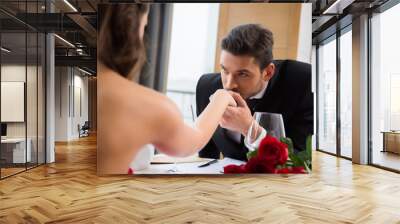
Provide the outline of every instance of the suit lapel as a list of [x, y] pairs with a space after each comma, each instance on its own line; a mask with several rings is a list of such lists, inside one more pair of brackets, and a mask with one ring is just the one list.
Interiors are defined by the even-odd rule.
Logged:
[[281, 77], [285, 69], [284, 68], [286, 64], [286, 61], [273, 61], [276, 66], [275, 73], [272, 79], [269, 81], [268, 86], [260, 104], [259, 104], [255, 107], [257, 112], [258, 111], [265, 112], [269, 112], [273, 113], [279, 111], [280, 106], [282, 102], [282, 100], [278, 98], [284, 97], [279, 95], [282, 91], [276, 91], [276, 89], [279, 89], [279, 81], [278, 81]]
[[215, 142], [218, 146], [218, 148], [227, 148], [238, 147], [234, 145], [236, 145], [239, 144], [227, 134], [227, 130], [219, 126], [215, 132], [213, 136], [214, 143]]

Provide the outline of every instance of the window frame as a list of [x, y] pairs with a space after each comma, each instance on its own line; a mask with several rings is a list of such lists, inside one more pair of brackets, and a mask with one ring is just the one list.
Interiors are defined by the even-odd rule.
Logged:
[[[352, 23], [345, 26], [326, 38], [319, 41], [316, 45], [316, 91], [317, 89], [316, 99], [316, 151], [322, 152], [328, 154], [349, 160], [352, 160], [352, 158], [342, 155], [341, 148], [341, 119], [340, 115], [341, 109], [340, 111], [341, 96], [340, 98], [341, 92], [340, 86], [341, 78], [341, 69], [340, 62], [341, 58], [340, 51], [340, 40], [341, 36], [347, 33], [352, 31]], [[320, 60], [319, 51], [320, 46], [328, 43], [332, 41], [336, 41], [336, 102], [336, 152], [334, 153], [328, 151], [320, 148], [319, 135], [320, 132], [319, 127], [319, 110], [320, 102], [319, 95], [320, 89], [319, 60]]]
[[372, 83], [372, 62], [373, 64], [372, 58], [373, 48], [372, 50], [373, 41], [373, 37], [372, 33], [373, 29], [372, 24], [372, 20], [376, 15], [381, 14], [399, 4], [400, 4], [400, 0], [388, 0], [380, 6], [370, 10], [367, 12], [368, 16], [368, 22], [367, 20], [368, 25], [367, 38], [368, 42], [367, 44], [368, 48], [367, 61], [368, 66], [367, 70], [368, 90], [368, 109], [367, 113], [368, 121], [368, 131], [367, 129], [368, 135], [368, 165], [385, 170], [397, 173], [400, 173], [400, 170], [388, 167], [383, 165], [377, 164], [373, 162], [373, 141], [372, 118], [373, 115], [372, 110], [372, 96], [373, 92]]

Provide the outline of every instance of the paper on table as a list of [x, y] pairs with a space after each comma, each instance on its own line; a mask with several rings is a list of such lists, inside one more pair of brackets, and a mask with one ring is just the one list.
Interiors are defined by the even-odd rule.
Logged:
[[223, 167], [230, 164], [240, 165], [246, 163], [243, 161], [237, 160], [229, 158], [225, 158], [222, 160], [218, 160], [218, 162], [205, 167], [198, 168], [198, 166], [205, 163], [204, 161], [200, 162], [196, 162], [182, 163], [177, 164], [177, 172], [172, 173], [168, 171], [175, 166], [173, 164], [153, 164], [147, 169], [135, 172], [135, 174], [223, 174]]
[[151, 162], [151, 164], [171, 164], [176, 162], [177, 163], [185, 163], [202, 162], [206, 162], [211, 160], [213, 159], [201, 158], [196, 155], [194, 155], [187, 157], [173, 157], [163, 154], [158, 154], [154, 156]]

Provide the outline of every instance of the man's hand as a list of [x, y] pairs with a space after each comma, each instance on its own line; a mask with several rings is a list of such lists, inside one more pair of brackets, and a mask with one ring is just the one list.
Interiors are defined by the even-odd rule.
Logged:
[[246, 136], [248, 129], [250, 126], [253, 119], [251, 112], [247, 105], [247, 104], [243, 98], [238, 93], [234, 92], [230, 92], [230, 93], [235, 100], [237, 104], [237, 107], [228, 106], [224, 113], [222, 118], [219, 124], [222, 127], [229, 130], [238, 132], [245, 136]]
[[237, 105], [236, 101], [233, 97], [230, 91], [228, 91], [224, 89], [218, 89], [216, 92], [209, 97], [210, 102], [216, 99], [217, 98], [226, 98], [226, 99], [228, 102], [228, 106], [231, 106], [236, 107]]

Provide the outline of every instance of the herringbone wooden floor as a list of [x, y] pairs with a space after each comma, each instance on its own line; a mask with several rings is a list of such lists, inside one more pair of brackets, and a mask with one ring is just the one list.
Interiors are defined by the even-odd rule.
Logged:
[[102, 177], [96, 176], [96, 139], [92, 137], [67, 144], [57, 145], [55, 164], [40, 167], [7, 179], [0, 181], [0, 223], [178, 223], [386, 223], [400, 223], [400, 175], [371, 167], [354, 165], [349, 161], [321, 153], [315, 152], [313, 156], [313, 174], [285, 176], [271, 175], [256, 176], [158, 177], [140, 177], [124, 176]]

